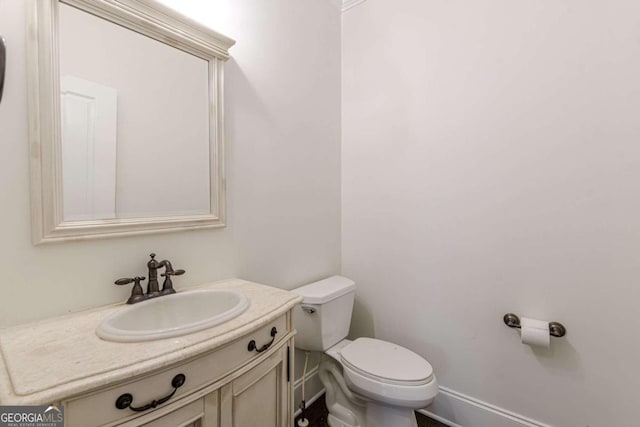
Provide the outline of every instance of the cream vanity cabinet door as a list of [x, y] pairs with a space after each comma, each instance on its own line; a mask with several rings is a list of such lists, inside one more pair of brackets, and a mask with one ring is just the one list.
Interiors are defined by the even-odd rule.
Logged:
[[289, 416], [290, 408], [290, 387], [287, 376], [288, 365], [287, 356], [289, 349], [286, 342], [268, 358], [252, 369], [222, 387], [220, 391], [220, 427], [289, 427], [292, 421]]
[[204, 397], [199, 399], [171, 412], [170, 412], [155, 420], [141, 425], [141, 427], [218, 427], [218, 412], [219, 414], [218, 390]]
[[219, 391], [217, 390], [204, 396], [181, 405], [176, 408], [172, 407], [161, 408], [144, 416], [119, 425], [118, 427], [218, 427], [219, 409]]

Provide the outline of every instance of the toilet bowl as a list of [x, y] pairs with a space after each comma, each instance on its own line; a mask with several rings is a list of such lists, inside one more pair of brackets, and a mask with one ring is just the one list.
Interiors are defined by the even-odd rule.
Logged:
[[429, 362], [410, 350], [393, 343], [371, 338], [358, 338], [352, 341], [345, 339], [350, 323], [356, 283], [339, 275], [292, 290], [303, 297], [303, 301], [294, 310], [294, 324], [298, 331], [296, 338], [296, 347], [308, 351], [321, 351], [325, 353], [319, 366], [319, 375], [326, 392], [325, 398], [329, 412], [328, 423], [332, 427], [417, 427], [414, 410], [428, 406], [434, 399], [438, 391], [437, 381]]

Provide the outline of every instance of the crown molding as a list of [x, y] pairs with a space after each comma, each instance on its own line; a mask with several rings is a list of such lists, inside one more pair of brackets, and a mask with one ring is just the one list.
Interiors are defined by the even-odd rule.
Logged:
[[367, 0], [342, 0], [342, 12], [344, 12], [366, 1]]

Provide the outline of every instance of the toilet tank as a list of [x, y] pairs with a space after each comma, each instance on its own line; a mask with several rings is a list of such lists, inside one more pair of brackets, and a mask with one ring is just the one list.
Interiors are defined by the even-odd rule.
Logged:
[[295, 344], [297, 348], [308, 351], [325, 351], [346, 337], [349, 331], [355, 294], [355, 282], [342, 276], [334, 276], [291, 290], [295, 293], [303, 297], [302, 302], [295, 307], [293, 311], [294, 326], [298, 333], [295, 338]]

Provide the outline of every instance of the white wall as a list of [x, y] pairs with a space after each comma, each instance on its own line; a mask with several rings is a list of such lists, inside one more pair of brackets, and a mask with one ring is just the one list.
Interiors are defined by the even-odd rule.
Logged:
[[[353, 333], [373, 335], [409, 346], [430, 360], [442, 385], [522, 415], [556, 426], [633, 426], [638, 424], [640, 342], [637, 338], [640, 268], [640, 5], [637, 0], [570, 0], [562, 1], [484, 0], [478, 1], [369, 0], [343, 14], [343, 272], [359, 285]], [[503, 325], [502, 315], [511, 311], [523, 316], [562, 321], [569, 330], [566, 339], [554, 340], [552, 349], [539, 351], [520, 344], [518, 332]], [[476, 427], [483, 423], [449, 412], [445, 402], [436, 410], [462, 425]]]
[[[187, 274], [173, 282], [179, 287], [232, 277], [240, 277], [285, 288], [291, 288], [339, 272], [340, 252], [340, 17], [338, 9], [328, 0], [284, 0], [264, 2], [246, 0], [210, 3], [209, 10], [198, 10], [196, 18], [217, 24], [214, 28], [236, 39], [238, 43], [232, 50], [233, 57], [226, 65], [228, 208], [229, 225], [225, 229], [34, 246], [30, 242], [28, 145], [27, 132], [25, 32], [25, 1], [0, 0], [0, 30], [8, 44], [8, 65], [4, 99], [0, 105], [0, 145], [2, 149], [2, 166], [0, 170], [0, 190], [3, 200], [0, 216], [0, 257], [3, 267], [0, 304], [0, 327], [127, 299], [130, 289], [113, 285], [114, 279], [134, 274], [146, 274], [147, 255], [154, 250], [160, 258], [172, 259], [174, 267], [187, 269]], [[202, 2], [174, 2], [187, 6]]]

